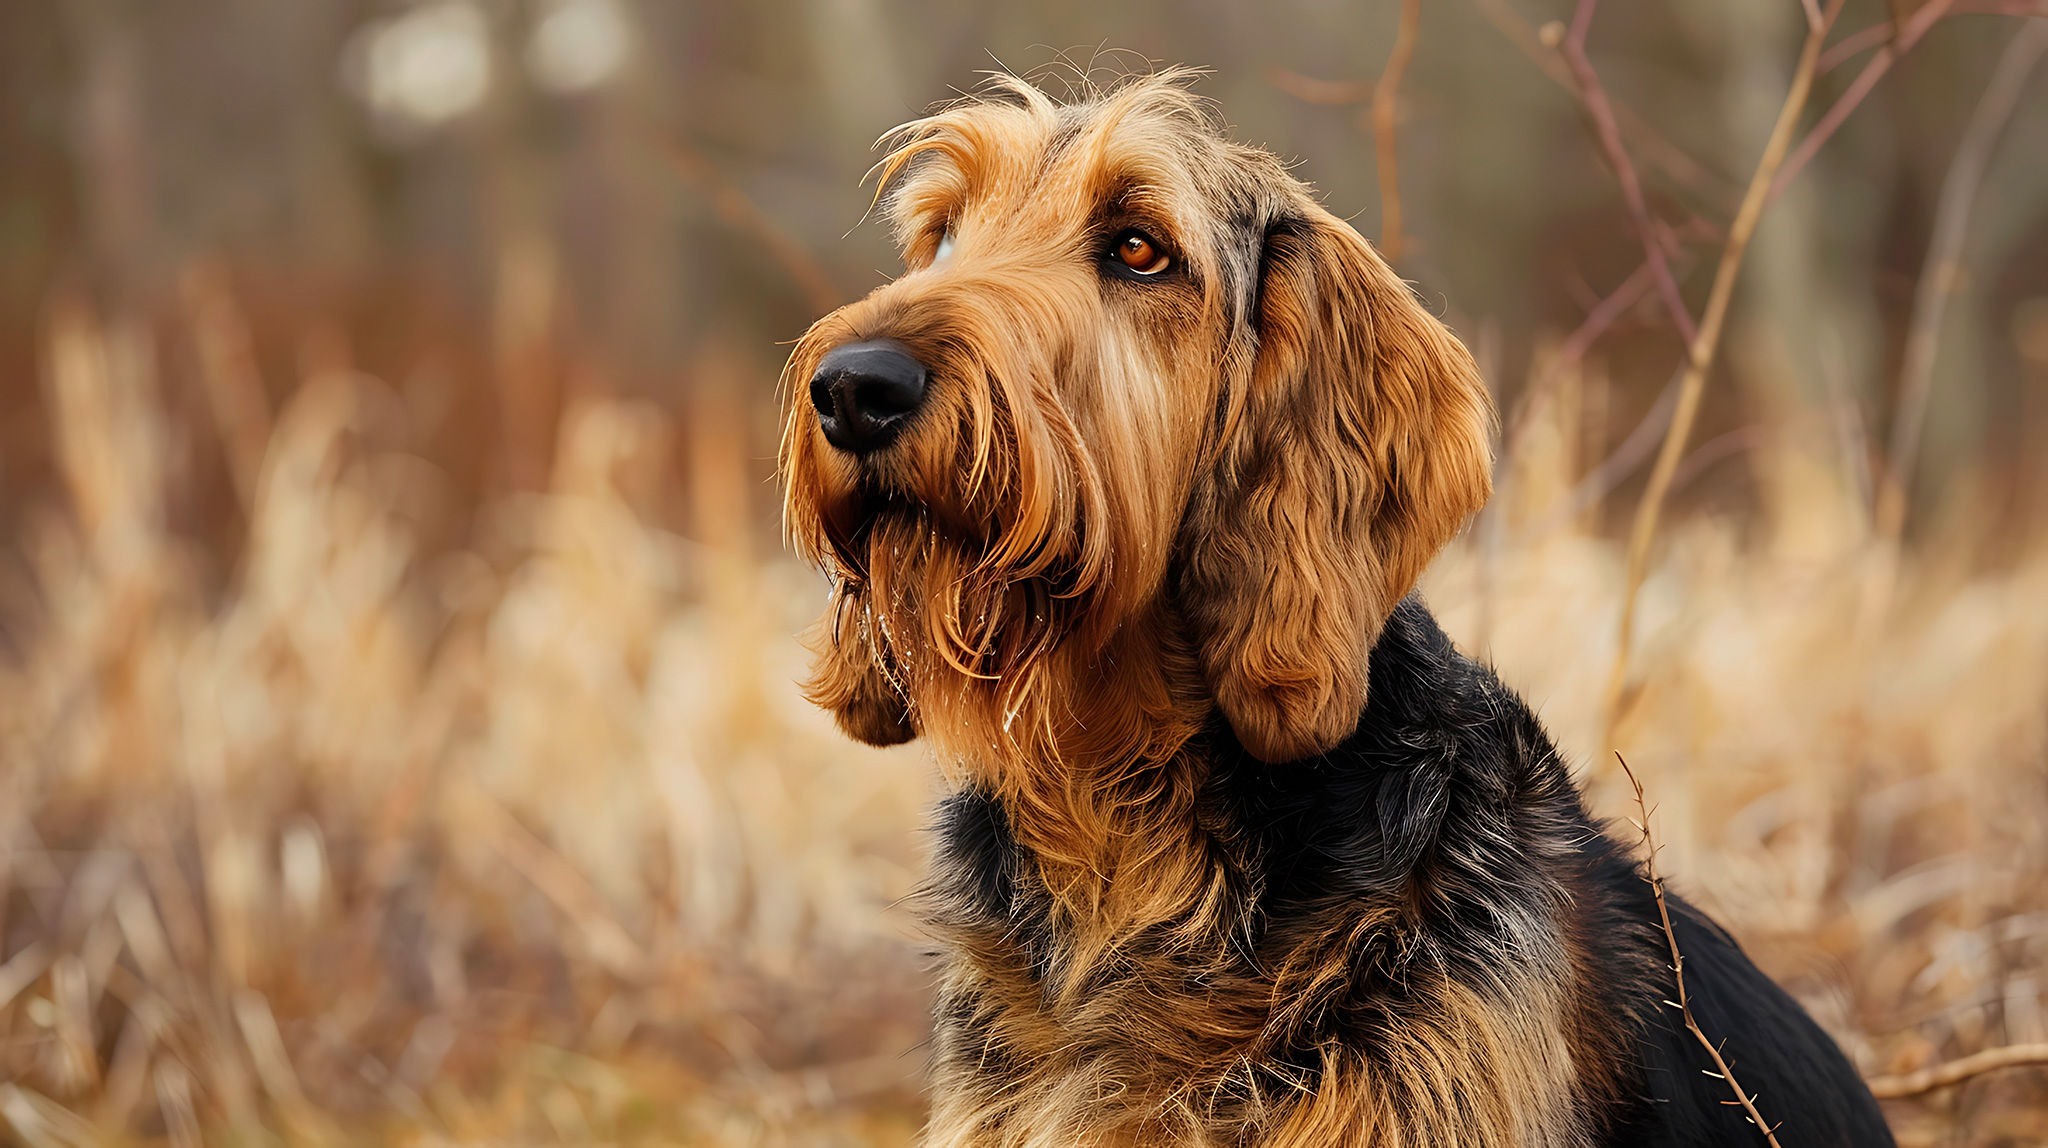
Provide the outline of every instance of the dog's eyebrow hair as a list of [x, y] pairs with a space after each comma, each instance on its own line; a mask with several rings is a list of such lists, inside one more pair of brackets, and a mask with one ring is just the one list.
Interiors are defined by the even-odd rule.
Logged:
[[1041, 170], [1049, 167], [1068, 151], [1081, 134], [1085, 125], [1081, 116], [1069, 110], [1062, 114], [1057, 125], [1047, 139], [1041, 155]]

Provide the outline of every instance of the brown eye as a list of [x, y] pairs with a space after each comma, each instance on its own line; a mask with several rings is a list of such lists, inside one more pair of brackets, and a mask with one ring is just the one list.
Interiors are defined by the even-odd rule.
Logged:
[[1136, 231], [1129, 231], [1119, 237], [1115, 250], [1116, 258], [1129, 269], [1142, 275], [1155, 275], [1164, 271], [1171, 265], [1171, 261], [1147, 235]]

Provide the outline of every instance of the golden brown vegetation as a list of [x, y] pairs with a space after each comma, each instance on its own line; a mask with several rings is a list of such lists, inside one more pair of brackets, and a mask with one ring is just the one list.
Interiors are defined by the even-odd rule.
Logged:
[[[304, 379], [276, 416], [250, 489], [247, 536], [228, 595], [206, 599], [160, 503], [166, 434], [147, 331], [109, 327], [76, 307], [56, 310], [47, 328], [45, 389], [70, 507], [31, 523], [32, 582], [11, 587], [17, 643], [0, 696], [7, 761], [7, 961], [0, 969], [0, 1113], [26, 1143], [238, 1139], [901, 1142], [914, 1126], [922, 1024], [918, 964], [888, 903], [910, 886], [927, 779], [919, 753], [854, 747], [794, 693], [802, 658], [791, 636], [823, 587], [775, 556], [749, 556], [743, 528], [710, 546], [653, 527], [647, 479], [676, 428], [648, 405], [590, 400], [567, 411], [548, 489], [499, 501], [467, 547], [423, 548], [424, 485], [391, 437], [400, 399], [374, 379], [339, 371]], [[1751, 546], [1711, 516], [1683, 521], [1643, 591], [1642, 696], [1619, 735], [1661, 802], [1667, 874], [1725, 919], [1873, 1073], [2045, 1036], [2038, 971], [2048, 909], [2043, 697], [2048, 695], [2048, 554], [2037, 546], [1996, 574], [1964, 561], [1979, 528], [1963, 504], [1909, 564], [1894, 611], [1872, 617], [1863, 591], [1883, 563], [1843, 461], [1773, 438], [1758, 448], [1773, 528]], [[1574, 371], [1521, 421], [1495, 507], [1430, 575], [1431, 600], [1467, 646], [1494, 658], [1583, 759], [1601, 808], [1625, 813], [1628, 790], [1592, 753], [1625, 566], [1618, 543], [1580, 530], [1567, 506], [1599, 380]], [[2041, 1081], [2022, 1069], [1896, 1109], [1907, 1142], [1939, 1143], [1953, 1126], [2025, 1138], [2043, 1117]], [[699, 450], [691, 474], [713, 488], [739, 475]]]
[[548, 489], [495, 504], [472, 547], [429, 552], [418, 541], [435, 489], [397, 442], [402, 400], [376, 380], [339, 370], [304, 379], [278, 414], [251, 483], [246, 537], [227, 598], [209, 602], [193, 577], [191, 544], [164, 527], [165, 423], [146, 331], [112, 330], [79, 308], [58, 310], [47, 329], [45, 390], [71, 510], [30, 525], [31, 584], [13, 586], [19, 642], [0, 689], [8, 790], [0, 878], [11, 958], [0, 969], [0, 1114], [25, 1142], [337, 1140], [790, 1141], [824, 1134], [902, 1141], [911, 1129], [922, 1004], [916, 968], [882, 912], [911, 883], [916, 816], [928, 793], [919, 761], [850, 747], [796, 693], [795, 611], [810, 605], [810, 579], [780, 561], [741, 565], [735, 537], [715, 551], [646, 525], [633, 504], [673, 427], [648, 405], [591, 401], [567, 412]]
[[[490, 1143], [905, 1144], [920, 1121], [926, 988], [915, 925], [895, 902], [914, 886], [934, 777], [919, 750], [857, 747], [798, 696], [801, 630], [828, 589], [781, 554], [766, 518], [771, 365], [731, 349], [790, 335], [884, 257], [875, 246], [816, 260], [853, 217], [800, 209], [845, 200], [864, 156], [793, 168], [819, 142], [785, 122], [807, 116], [869, 139], [899, 109], [859, 101], [889, 58], [814, 70], [782, 25], [837, 6], [774, 2], [738, 64], [685, 53], [702, 29], [647, 40], [642, 62], [691, 59], [671, 93], [640, 72], [567, 111], [508, 96], [441, 135], [390, 143], [329, 114], [331, 72], [349, 23], [309, 1], [292, 47], [227, 53], [318, 79], [269, 89], [228, 68], [216, 89], [175, 71], [185, 44], [114, 4], [65, 5], [75, 61], [35, 60], [43, 5], [0, 6], [11, 87], [0, 106], [0, 339], [0, 1134], [25, 1144]], [[1610, 5], [1589, 49], [1568, 4], [1486, 0], [1426, 7], [1401, 85], [1279, 78], [1315, 103], [1367, 102], [1409, 193], [1407, 216], [1378, 221], [1477, 353], [1507, 413], [1495, 501], [1424, 580], [1438, 616], [1537, 706], [1606, 815], [1627, 815], [1632, 793], [1605, 751], [1622, 748], [1658, 803], [1663, 875], [1723, 920], [1874, 1077], [1939, 1083], [1942, 1063], [2048, 1039], [2048, 469], [2039, 464], [2048, 331], [2036, 224], [2003, 207], [2000, 250], [1972, 255], [1943, 190], [1933, 212], [1910, 189], [1970, 167], [1951, 145], [2011, 24], [2038, 0], [1851, 2], [1814, 71], [1817, 110], [1769, 192], [1808, 172], [1762, 226], [1689, 452], [1673, 455], [1666, 520], [1645, 552], [1620, 723], [1606, 705], [1630, 574], [1621, 529], [1671, 403], [1656, 403], [1742, 189], [1760, 146], [1701, 110], [1767, 125], [1792, 65], [1758, 35], [1771, 7]], [[1358, 40], [1261, 28], [1131, 4], [1132, 24], [1009, 37], [1067, 43], [1170, 32], [1155, 54], [1225, 66], [1226, 110], [1288, 136], [1340, 211], [1372, 202], [1343, 130], [1247, 80], [1271, 61], [1334, 72]], [[1905, 1145], [2048, 1143], [2048, 1071], [2018, 1066], [1889, 1104]], [[1613, 133], [1637, 157], [1656, 244], [1627, 235], [1607, 182], [1594, 149], [1533, 163], [1576, 135], [1565, 51], [1592, 54], [1615, 90]], [[306, 165], [305, 232], [212, 233], [152, 201], [210, 202], [265, 149]], [[422, 255], [387, 234], [461, 234], [483, 199], [497, 214], [453, 265], [483, 287], [458, 303], [376, 277]], [[1910, 493], [1872, 439], [1950, 401], [1983, 408], [1929, 444]], [[178, 118], [264, 110], [267, 90], [302, 154], [254, 132], [245, 152], [198, 148]], [[905, 48], [935, 95], [1007, 40], [975, 23], [960, 54]], [[658, 258], [688, 239], [718, 291], [686, 292]], [[83, 108], [56, 143], [30, 132], [45, 87]], [[262, 253], [223, 273], [165, 255], [240, 243]], [[2027, 194], [2011, 165], [1981, 175], [1985, 211]], [[726, 308], [662, 344], [677, 297]], [[1759, 114], [1741, 103], [1758, 60], [1782, 67]], [[1360, 58], [1382, 59], [1414, 5], [1383, 4], [1384, 33]], [[1827, 303], [1792, 331], [1780, 309], [1812, 287]], [[137, 61], [163, 65], [177, 90], [143, 89]], [[1941, 300], [1970, 294], [1972, 324], [1942, 321]], [[430, 330], [453, 310], [492, 335]], [[241, 37], [277, 29], [205, 9]], [[1887, 254], [1829, 245], [1853, 229]], [[1819, 369], [1779, 344], [1812, 339]], [[659, 29], [659, 4], [621, 9]], [[358, 277], [321, 297], [337, 263]]]

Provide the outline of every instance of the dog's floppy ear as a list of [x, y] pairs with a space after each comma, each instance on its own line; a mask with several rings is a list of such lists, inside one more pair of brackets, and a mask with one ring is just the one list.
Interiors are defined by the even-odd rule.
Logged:
[[917, 736], [901, 690], [885, 677], [861, 628], [866, 622], [864, 611], [843, 587], [834, 594], [831, 607], [804, 637], [813, 655], [812, 673], [804, 688], [808, 700], [832, 713], [842, 731], [856, 740], [879, 747], [900, 744]]
[[1183, 531], [1179, 584], [1181, 605], [1195, 636], [1207, 684], [1242, 745], [1263, 761], [1287, 761], [1327, 751], [1354, 732], [1367, 696], [1368, 655], [1390, 613], [1432, 558], [1490, 494], [1490, 400], [1471, 356], [1354, 230], [1314, 204], [1302, 203], [1267, 228], [1255, 315], [1257, 348], [1249, 374], [1230, 383], [1214, 470], [1198, 482]]

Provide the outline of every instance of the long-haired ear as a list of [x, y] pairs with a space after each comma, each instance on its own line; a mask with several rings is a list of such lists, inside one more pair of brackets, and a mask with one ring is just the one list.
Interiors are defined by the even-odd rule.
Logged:
[[860, 628], [867, 624], [865, 611], [844, 587], [834, 593], [832, 606], [804, 637], [813, 655], [812, 671], [804, 691], [810, 701], [833, 714], [842, 731], [856, 740], [879, 747], [899, 744], [917, 737], [901, 687], [886, 677], [869, 638]]
[[1354, 732], [1366, 700], [1369, 653], [1389, 615], [1431, 559], [1490, 495], [1491, 401], [1470, 354], [1353, 229], [1314, 204], [1301, 204], [1267, 231], [1258, 300], [1256, 359], [1229, 397], [1215, 468], [1196, 487], [1182, 535], [1179, 590], [1208, 686], [1241, 743], [1260, 759], [1278, 763], [1327, 751]]

